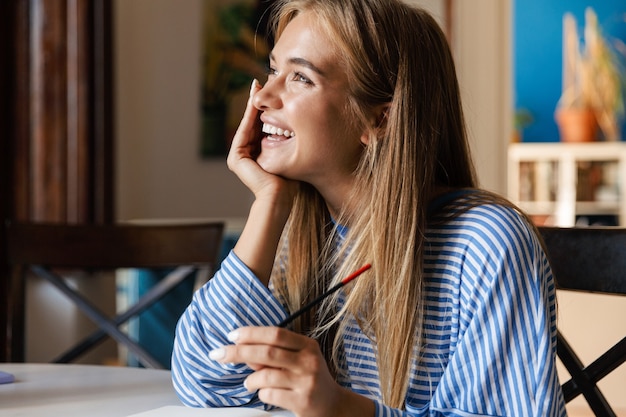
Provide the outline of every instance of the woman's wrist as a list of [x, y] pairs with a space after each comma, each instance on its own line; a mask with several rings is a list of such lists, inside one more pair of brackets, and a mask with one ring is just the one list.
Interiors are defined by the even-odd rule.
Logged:
[[234, 252], [250, 269], [264, 285], [268, 285], [279, 241], [290, 213], [291, 207], [284, 199], [258, 198], [252, 204], [246, 224], [234, 248]]
[[374, 401], [362, 395], [356, 393], [346, 388], [342, 388], [343, 394], [338, 408], [338, 412], [334, 417], [375, 417], [376, 411], [376, 407]]

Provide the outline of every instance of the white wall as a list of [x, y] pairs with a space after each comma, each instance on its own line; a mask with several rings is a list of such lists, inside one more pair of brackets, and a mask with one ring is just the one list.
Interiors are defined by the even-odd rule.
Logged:
[[470, 1], [454, 1], [453, 49], [457, 62], [457, 70], [464, 102], [464, 109], [479, 179], [482, 187], [504, 194], [506, 193], [506, 161], [507, 149], [512, 129], [511, 93], [512, 83], [511, 60], [511, 0], [474, 0]]
[[200, 119], [199, 92], [201, 9], [201, 0], [124, 0], [115, 2], [115, 57], [116, 155], [117, 219], [235, 217], [246, 216], [251, 200], [250, 193], [227, 168], [224, 159], [202, 160], [199, 155]]
[[[26, 304], [28, 308], [26, 316], [26, 337], [25, 356], [26, 362], [43, 363], [51, 361], [60, 355], [97, 329], [96, 325], [81, 312], [67, 297], [45, 280], [31, 273], [26, 286]], [[115, 315], [115, 285], [109, 273], [102, 273], [87, 277], [80, 273], [72, 273], [68, 275], [69, 271], [63, 271], [62, 276], [66, 278], [69, 285], [77, 289], [95, 305], [100, 311], [109, 316]], [[109, 338], [101, 344], [90, 350], [78, 359], [76, 363], [114, 363], [118, 354], [117, 344]]]
[[[511, 25], [511, 0], [474, 0], [470, 1], [453, 1], [452, 49], [455, 57], [469, 135], [480, 184], [485, 188], [504, 194], [506, 190], [506, 150], [512, 126], [511, 109], [511, 75], [510, 67], [511, 43], [509, 34]], [[442, 0], [404, 0], [410, 3], [418, 4], [431, 12], [442, 24], [445, 14]]]

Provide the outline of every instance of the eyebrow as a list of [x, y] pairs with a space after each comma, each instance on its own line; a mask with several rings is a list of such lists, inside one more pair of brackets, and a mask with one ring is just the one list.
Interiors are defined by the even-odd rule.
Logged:
[[[295, 57], [290, 58], [286, 61], [291, 64], [302, 66], [306, 67], [322, 76], [325, 76], [325, 73], [318, 67], [309, 61], [303, 58]], [[275, 57], [273, 53], [270, 53], [269, 57], [271, 61], [276, 61]]]

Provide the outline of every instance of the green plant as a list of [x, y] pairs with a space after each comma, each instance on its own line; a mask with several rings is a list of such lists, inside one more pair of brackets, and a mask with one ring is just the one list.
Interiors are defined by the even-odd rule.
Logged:
[[263, 62], [267, 61], [268, 49], [267, 45], [262, 37], [256, 37], [253, 29], [254, 7], [250, 4], [245, 2], [223, 6], [216, 5], [214, 1], [206, 1], [205, 6], [205, 22], [202, 98], [205, 107], [212, 108], [219, 106], [225, 106], [230, 93], [234, 92], [249, 84], [254, 77], [259, 78], [263, 76], [264, 70]]
[[528, 126], [533, 123], [534, 119], [533, 115], [528, 109], [524, 108], [520, 108], [515, 111], [514, 118], [514, 125], [516, 130], [522, 130]]
[[563, 84], [562, 95], [557, 105], [558, 109], [570, 108], [591, 109], [599, 126], [607, 140], [620, 140], [620, 124], [625, 114], [624, 101], [626, 94], [626, 75], [623, 61], [618, 53], [607, 40], [598, 22], [597, 16], [592, 8], [588, 7], [585, 12], [584, 43], [579, 42], [576, 20], [571, 13], [566, 13], [564, 18], [563, 75]]

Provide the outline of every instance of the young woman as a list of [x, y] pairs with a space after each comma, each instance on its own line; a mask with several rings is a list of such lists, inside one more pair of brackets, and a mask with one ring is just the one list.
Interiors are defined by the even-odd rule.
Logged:
[[[394, 0], [283, 0], [275, 12], [275, 45], [270, 56], [268, 80], [261, 86], [253, 82], [250, 99], [229, 153], [228, 166], [255, 195], [245, 228], [237, 244], [210, 282], [197, 292], [179, 323], [172, 361], [173, 382], [184, 404], [200, 407], [235, 406], [282, 407], [301, 417], [358, 416], [562, 416], [566, 414], [555, 367], [555, 284], [540, 242], [529, 220], [504, 199], [477, 188], [467, 140], [453, 61], [444, 35], [429, 14]], [[373, 267], [288, 329], [275, 327], [281, 320], [367, 262]]]

